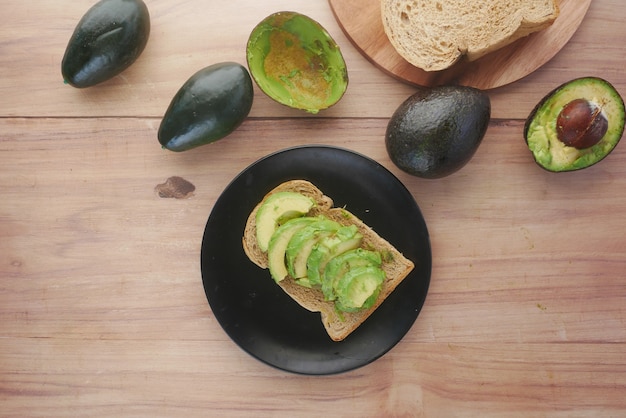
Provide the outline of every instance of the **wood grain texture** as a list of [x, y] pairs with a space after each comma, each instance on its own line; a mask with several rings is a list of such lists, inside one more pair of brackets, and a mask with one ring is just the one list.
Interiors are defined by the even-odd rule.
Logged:
[[[251, 117], [227, 139], [179, 155], [160, 148], [156, 136], [161, 114], [179, 85], [200, 65], [243, 58], [241, 47], [253, 25], [271, 12], [296, 8], [289, 0], [258, 2], [198, 1], [146, 0], [153, 18], [153, 34], [144, 56], [122, 76], [92, 90], [78, 91], [60, 83], [60, 57], [73, 26], [91, 1], [43, 1], [36, 4], [6, 0], [14, 16], [0, 27], [0, 362], [0, 413], [3, 417], [140, 416], [308, 417], [334, 414], [347, 417], [391, 416], [570, 417], [623, 416], [626, 412], [626, 235], [626, 150], [621, 143], [606, 160], [584, 171], [555, 175], [536, 167], [522, 139], [523, 120], [537, 100], [554, 86], [577, 75], [602, 75], [626, 93], [624, 9], [620, 0], [596, 0], [570, 43], [540, 70], [515, 83], [490, 91], [494, 115], [481, 147], [466, 168], [449, 177], [433, 182], [412, 177], [394, 168], [383, 146], [388, 116], [414, 89], [388, 76], [364, 59], [343, 35], [327, 2], [302, 2], [297, 9], [323, 23], [339, 42], [350, 66], [351, 85], [343, 101], [314, 117], [280, 107], [257, 92]], [[271, 152], [300, 144], [326, 144], [346, 147], [375, 159], [399, 177], [419, 203], [429, 228], [433, 250], [432, 284], [424, 308], [408, 335], [382, 359], [349, 373], [324, 377], [305, 377], [277, 371], [253, 359], [234, 344], [217, 323], [204, 296], [200, 271], [200, 246], [205, 223], [219, 194], [242, 169]], [[185, 198], [162, 198], [155, 188], [176, 175], [196, 188]]]

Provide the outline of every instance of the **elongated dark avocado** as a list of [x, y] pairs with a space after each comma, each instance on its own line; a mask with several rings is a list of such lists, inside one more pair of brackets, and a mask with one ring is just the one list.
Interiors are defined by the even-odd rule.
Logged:
[[142, 0], [101, 0], [89, 9], [78, 23], [68, 43], [62, 62], [61, 68], [63, 77], [66, 83], [78, 88], [90, 87], [110, 79], [119, 74], [133, 64], [146, 47], [150, 32], [150, 18], [148, 8]]
[[172, 151], [183, 151], [216, 141], [232, 133], [244, 120], [250, 112], [253, 100], [253, 84], [247, 69], [238, 63], [224, 62], [206, 67], [197, 72], [184, 83], [172, 100], [162, 119], [158, 133], [158, 140], [163, 147]]

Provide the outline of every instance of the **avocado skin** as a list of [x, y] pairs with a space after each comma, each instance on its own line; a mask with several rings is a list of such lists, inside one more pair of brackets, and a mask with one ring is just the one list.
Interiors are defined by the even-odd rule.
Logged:
[[64, 80], [73, 87], [80, 88], [90, 87], [112, 78], [128, 68], [141, 54], [147, 44], [150, 32], [150, 18], [148, 8], [142, 0], [101, 0], [89, 9], [77, 25], [68, 43], [62, 62], [61, 69]]
[[[533, 152], [534, 161], [538, 166], [547, 171], [553, 173], [576, 171], [587, 168], [600, 162], [610, 154], [622, 137], [626, 115], [624, 101], [613, 85], [603, 78], [592, 76], [585, 76], [570, 80], [558, 86], [547, 93], [534, 107], [525, 121], [523, 133], [526, 144], [531, 150], [530, 137], [531, 128], [536, 118], [540, 117], [542, 108], [551, 101], [560, 93], [568, 90], [583, 89], [587, 88], [595, 90], [592, 96], [612, 100], [618, 114], [616, 117], [608, 117], [609, 128], [601, 142], [580, 153], [583, 154], [603, 147], [604, 151], [591, 161], [583, 163], [577, 162], [567, 165], [553, 166], [543, 161]], [[549, 106], [555, 109], [561, 109], [569, 103], [554, 103]], [[574, 97], [581, 99], [593, 99], [593, 97], [583, 97], [585, 94], [578, 94]]]
[[385, 137], [387, 151], [393, 163], [405, 172], [415, 176], [430, 179], [442, 178], [459, 170], [471, 159], [481, 142], [487, 129], [490, 120], [491, 108], [489, 96], [482, 91], [471, 87], [459, 86], [442, 86], [431, 88], [422, 88], [403, 102], [393, 114], [388, 124]]
[[224, 62], [205, 67], [197, 72], [183, 84], [172, 100], [161, 122], [158, 133], [158, 140], [164, 148], [178, 152], [187, 150], [216, 141], [232, 133], [244, 120], [250, 112], [253, 101], [253, 87], [251, 78], [246, 68], [237, 63], [229, 62]]

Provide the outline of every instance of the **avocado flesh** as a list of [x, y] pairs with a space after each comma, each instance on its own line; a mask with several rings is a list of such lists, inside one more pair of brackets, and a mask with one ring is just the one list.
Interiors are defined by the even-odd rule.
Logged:
[[295, 12], [278, 12], [267, 17], [254, 28], [248, 40], [246, 51], [247, 62], [253, 78], [264, 93], [277, 102], [290, 107], [316, 113], [335, 104], [347, 90], [348, 78], [347, 68], [339, 47], [328, 33], [320, 24], [306, 16]]
[[358, 231], [355, 225], [341, 227], [336, 233], [331, 236], [323, 238], [313, 249], [307, 260], [307, 277], [310, 285], [315, 286], [321, 285], [321, 277], [328, 262], [334, 257], [351, 250], [358, 248], [361, 244], [363, 236]]
[[335, 287], [341, 278], [348, 272], [356, 268], [372, 266], [380, 267], [382, 263], [382, 259], [380, 253], [359, 248], [342, 253], [328, 261], [322, 276], [322, 292], [326, 300], [335, 300], [337, 297]]
[[310, 211], [315, 204], [314, 200], [299, 193], [293, 192], [279, 192], [271, 195], [259, 208], [256, 215], [256, 235], [259, 248], [264, 252], [268, 251], [269, 242], [277, 227], [279, 220], [288, 217], [294, 217], [296, 213], [303, 215]]
[[289, 242], [296, 232], [316, 221], [316, 218], [308, 217], [301, 217], [292, 219], [279, 226], [271, 238], [268, 247], [268, 268], [273, 279], [277, 282], [281, 281], [288, 276], [288, 270], [285, 263], [286, 250]]
[[[582, 169], [595, 164], [605, 158], [614, 148], [620, 140], [624, 130], [625, 109], [623, 100], [613, 86], [605, 80], [594, 77], [585, 77], [570, 81], [558, 87], [541, 100], [531, 113], [525, 125], [524, 133], [527, 144], [537, 164], [549, 171], [556, 172], [572, 171]], [[580, 149], [566, 145], [557, 138], [557, 118], [565, 106], [576, 99], [584, 99], [600, 108], [608, 123], [608, 130], [598, 143], [588, 148]]]
[[337, 294], [336, 306], [341, 310], [345, 312], [352, 312], [371, 307], [380, 293], [381, 286], [385, 278], [385, 274], [383, 270], [377, 267], [370, 265], [351, 269], [336, 283], [335, 290]]
[[290, 276], [295, 279], [301, 279], [306, 277], [307, 273], [307, 269], [306, 262], [315, 245], [323, 238], [329, 236], [337, 231], [342, 226], [334, 221], [326, 219], [321, 219], [307, 226], [301, 230], [296, 232], [289, 242], [286, 251], [287, 268]]

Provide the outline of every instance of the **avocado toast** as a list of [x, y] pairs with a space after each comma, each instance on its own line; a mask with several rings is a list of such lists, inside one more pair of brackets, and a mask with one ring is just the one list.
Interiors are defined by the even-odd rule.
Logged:
[[[281, 184], [266, 194], [249, 215], [242, 240], [244, 250], [249, 259], [261, 268], [269, 268], [271, 278], [301, 306], [312, 312], [320, 312], [324, 328], [333, 341], [341, 341], [361, 325], [414, 268], [414, 264], [392, 245], [354, 215], [343, 208], [334, 208], [332, 199], [310, 182], [302, 180], [292, 180]], [[300, 233], [291, 231], [292, 236], [284, 239], [278, 231], [298, 222], [318, 225], [314, 241], [302, 239], [307, 232], [304, 226], [299, 226]], [[267, 228], [268, 221], [274, 231], [273, 237], [267, 243], [267, 238], [258, 239], [257, 230]], [[308, 208], [300, 203], [302, 195], [312, 202]], [[321, 278], [314, 280], [312, 270], [316, 270]], [[305, 242], [296, 245], [296, 234]], [[303, 261], [293, 260], [306, 258], [306, 267], [300, 265]], [[373, 255], [373, 259], [364, 262], [360, 256], [367, 258]], [[303, 275], [294, 271], [304, 269], [307, 273]], [[356, 280], [348, 284], [348, 279], [353, 276]], [[286, 198], [291, 194], [294, 199], [290, 201]], [[347, 259], [340, 263], [340, 257]], [[292, 209], [297, 206], [299, 211]]]

